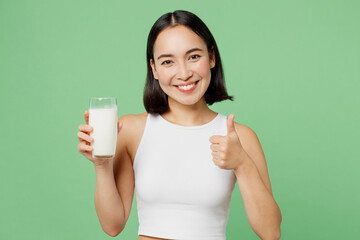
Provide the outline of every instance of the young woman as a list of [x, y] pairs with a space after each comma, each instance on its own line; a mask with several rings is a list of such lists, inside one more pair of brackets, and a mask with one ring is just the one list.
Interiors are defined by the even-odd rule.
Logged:
[[116, 236], [123, 230], [130, 214], [135, 188], [137, 201], [139, 224], [139, 240], [160, 239], [224, 240], [232, 190], [237, 180], [249, 222], [257, 235], [262, 239], [280, 239], [281, 212], [273, 197], [264, 154], [256, 134], [249, 128], [234, 121], [234, 113], [228, 117], [210, 110], [208, 106], [218, 101], [233, 99], [226, 92], [220, 56], [215, 40], [205, 24], [194, 14], [184, 11], [176, 11], [162, 15], [155, 23], [148, 36], [147, 51], [147, 63], [148, 67], [144, 98], [146, 112], [138, 115], [125, 115], [119, 118], [118, 125], [119, 132], [115, 158], [108, 159], [96, 159], [91, 156], [92, 148], [90, 144], [93, 140], [89, 135], [93, 128], [88, 125], [89, 111], [84, 111], [85, 125], [80, 125], [78, 135], [79, 140], [78, 151], [94, 163], [96, 172], [95, 205], [99, 220], [104, 231], [111, 236]]

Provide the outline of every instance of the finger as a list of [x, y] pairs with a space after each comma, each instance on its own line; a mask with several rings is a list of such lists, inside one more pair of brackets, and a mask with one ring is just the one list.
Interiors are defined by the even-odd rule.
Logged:
[[118, 133], [119, 133], [123, 125], [118, 119]]
[[235, 132], [234, 120], [235, 116], [234, 114], [230, 114], [230, 115], [227, 120], [227, 135], [228, 135]]
[[221, 147], [220, 144], [211, 144], [210, 146], [211, 150], [216, 152], [221, 151]]
[[78, 151], [81, 152], [91, 152], [93, 149], [93, 147], [82, 143], [81, 142], [78, 146]]
[[79, 125], [79, 130], [83, 132], [92, 132], [93, 130], [93, 128], [91, 126], [87, 125]]
[[220, 168], [224, 168], [226, 163], [225, 161], [221, 160], [215, 160], [214, 163]]
[[88, 123], [89, 125], [89, 112], [87, 109], [84, 113], [84, 119], [87, 125]]
[[77, 135], [80, 141], [82, 140], [86, 142], [91, 143], [93, 140], [93, 138], [87, 134], [86, 134], [83, 132], [78, 132], [78, 133]]
[[212, 152], [211, 154], [213, 158], [213, 159], [218, 160], [220, 160], [220, 156], [219, 152]]
[[223, 152], [219, 151], [215, 151], [211, 153], [213, 154], [212, 155], [214, 159], [221, 160], [226, 160], [226, 154]]
[[79, 142], [82, 144], [84, 144], [89, 146], [92, 144], [84, 140], [80, 140], [79, 138]]
[[211, 137], [210, 137], [209, 141], [214, 144], [224, 143], [226, 140], [226, 136], [215, 135]]
[[224, 166], [225, 163], [226, 162], [220, 159], [215, 157], [213, 159], [214, 164], [219, 167], [222, 168], [220, 167]]

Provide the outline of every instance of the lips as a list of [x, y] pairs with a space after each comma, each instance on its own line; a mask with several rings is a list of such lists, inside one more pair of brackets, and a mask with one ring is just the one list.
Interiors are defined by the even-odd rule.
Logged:
[[180, 91], [185, 92], [189, 92], [193, 90], [193, 88], [194, 90], [196, 86], [199, 81], [194, 82], [189, 84], [183, 85], [175, 85]]

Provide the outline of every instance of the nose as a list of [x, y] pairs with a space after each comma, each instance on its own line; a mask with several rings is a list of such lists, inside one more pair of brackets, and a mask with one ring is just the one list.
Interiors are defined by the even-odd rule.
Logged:
[[192, 77], [193, 73], [191, 69], [185, 64], [187, 63], [179, 63], [177, 71], [177, 78], [180, 80], [186, 81], [190, 79]]

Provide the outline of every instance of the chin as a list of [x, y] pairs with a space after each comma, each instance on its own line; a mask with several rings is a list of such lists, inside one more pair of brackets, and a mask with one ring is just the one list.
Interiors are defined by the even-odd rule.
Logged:
[[178, 102], [184, 105], [190, 106], [195, 105], [201, 100], [201, 98], [199, 99], [191, 99], [184, 101], [180, 101]]

